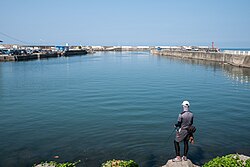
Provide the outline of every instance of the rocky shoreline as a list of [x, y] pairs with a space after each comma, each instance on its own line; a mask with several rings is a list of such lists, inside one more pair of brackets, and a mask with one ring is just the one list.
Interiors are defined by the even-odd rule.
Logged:
[[[194, 164], [189, 158], [187, 161], [173, 162], [172, 159], [168, 160], [166, 164], [160, 167], [201, 167], [201, 166]], [[242, 154], [231, 154], [233, 157], [239, 161], [241, 161], [244, 167], [246, 165], [246, 161], [249, 160], [250, 160], [250, 157]], [[46, 163], [41, 163], [37, 165], [34, 165], [34, 167], [56, 167], [56, 164], [53, 162], [44, 162]], [[124, 167], [122, 166], [112, 165], [109, 167]], [[78, 163], [72, 163], [73, 165]]]

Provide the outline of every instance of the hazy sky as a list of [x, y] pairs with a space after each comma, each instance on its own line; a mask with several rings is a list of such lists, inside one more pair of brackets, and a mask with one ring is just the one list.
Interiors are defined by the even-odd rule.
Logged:
[[23, 44], [17, 40], [20, 40], [27, 44], [52, 44], [61, 45], [67, 43], [71, 45], [210, 45], [213, 40], [216, 46], [221, 47], [246, 47], [250, 48], [250, 0], [149, 0], [50, 0], [0, 0], [1, 8], [0, 13], [1, 17], [0, 26], [0, 39], [6, 43], [16, 43]]

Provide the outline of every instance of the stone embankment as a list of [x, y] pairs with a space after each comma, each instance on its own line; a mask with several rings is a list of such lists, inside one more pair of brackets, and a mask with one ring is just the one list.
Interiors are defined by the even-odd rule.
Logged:
[[243, 67], [250, 68], [250, 55], [239, 55], [231, 54], [220, 52], [209, 52], [191, 51], [179, 51], [161, 50], [151, 50], [151, 53], [157, 55], [169, 56], [173, 57], [177, 57], [185, 59], [197, 59], [202, 60], [215, 61], [224, 63], [240, 67]]

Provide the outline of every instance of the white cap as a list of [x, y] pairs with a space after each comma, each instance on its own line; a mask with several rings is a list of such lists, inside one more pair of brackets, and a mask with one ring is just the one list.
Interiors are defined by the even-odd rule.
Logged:
[[183, 101], [182, 104], [182, 106], [190, 106], [190, 103], [187, 101]]

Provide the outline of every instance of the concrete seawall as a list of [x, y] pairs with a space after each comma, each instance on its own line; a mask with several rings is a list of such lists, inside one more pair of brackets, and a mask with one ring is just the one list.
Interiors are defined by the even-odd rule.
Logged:
[[151, 50], [151, 53], [157, 55], [169, 56], [182, 58], [187, 59], [195, 59], [204, 60], [215, 61], [225, 63], [227, 63], [235, 66], [242, 67], [250, 68], [250, 55], [239, 55], [231, 54], [216, 52], [215, 53], [209, 52], [190, 51], [178, 51], [160, 50]]

